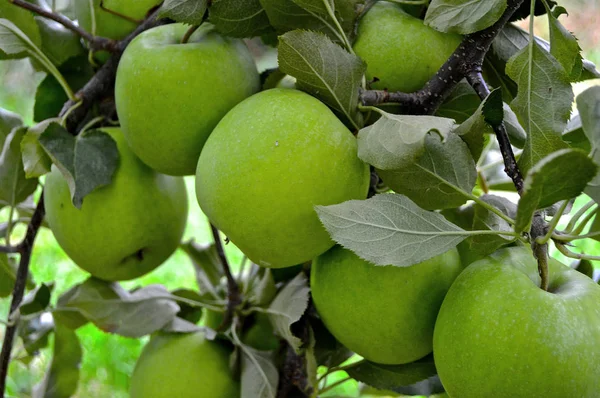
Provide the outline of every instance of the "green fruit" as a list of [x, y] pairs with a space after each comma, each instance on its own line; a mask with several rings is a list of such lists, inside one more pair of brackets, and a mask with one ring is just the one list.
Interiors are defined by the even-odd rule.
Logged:
[[242, 342], [258, 350], [266, 351], [279, 349], [280, 341], [275, 335], [271, 323], [267, 314], [261, 313], [256, 313], [254, 322], [245, 332], [242, 337]]
[[410, 267], [376, 266], [360, 258], [350, 251], [337, 246], [314, 260], [311, 273], [311, 290], [314, 303], [325, 325], [334, 336], [349, 349], [371, 361], [384, 364], [402, 364], [412, 362], [432, 352], [432, 342], [435, 319], [446, 292], [462, 269], [458, 253], [455, 249]]
[[[150, 9], [160, 4], [161, 0], [90, 0], [94, 3], [92, 8], [89, 0], [77, 0], [72, 2], [74, 13], [80, 27], [89, 32], [93, 33], [93, 22], [95, 22], [95, 35], [116, 40], [122, 39], [134, 30], [139, 24], [133, 21], [142, 21], [146, 16]], [[113, 14], [115, 13], [125, 16], [126, 18]], [[99, 5], [103, 2], [103, 8]]]
[[386, 89], [393, 91], [413, 92], [422, 88], [429, 79], [433, 76], [449, 57], [461, 42], [461, 36], [452, 34], [442, 33], [424, 25], [423, 21], [406, 13], [397, 5], [386, 2], [379, 2], [370, 9], [359, 23], [357, 38], [354, 47], [354, 52], [367, 63], [367, 80], [372, 80], [376, 77], [380, 80], [371, 86], [375, 89]]
[[458, 277], [445, 298], [436, 323], [434, 337], [434, 357], [441, 380], [450, 397], [493, 397], [530, 398], [597, 397], [600, 390], [600, 345], [600, 287], [586, 276], [554, 260], [550, 260], [549, 269], [550, 280], [548, 293], [539, 288], [540, 280], [535, 259], [528, 248], [515, 247], [501, 250], [486, 258], [472, 264]]
[[198, 162], [196, 185], [196, 191], [199, 205], [214, 225], [224, 232], [254, 263], [267, 267], [280, 268], [305, 262], [329, 249], [333, 243], [314, 211], [314, 205], [329, 205], [366, 197], [369, 183], [369, 170], [367, 165], [358, 159], [356, 140], [350, 132], [323, 103], [303, 92], [287, 89], [271, 89], [252, 96], [231, 110], [215, 129], [206, 144]]
[[229, 367], [229, 350], [223, 346], [219, 342], [206, 340], [202, 332], [188, 334], [160, 334], [153, 337], [145, 347], [137, 363], [131, 379], [130, 392], [130, 398], [196, 398], [200, 397], [221, 398], [234, 398], [240, 396], [240, 390], [239, 383], [232, 378]]
[[221, 118], [235, 105], [258, 90], [260, 86], [258, 73], [253, 60], [243, 41], [224, 37], [218, 34], [210, 24], [203, 24], [191, 37], [187, 44], [179, 44], [189, 27], [182, 24], [170, 24], [149, 30], [136, 37], [123, 54], [117, 71], [115, 97], [118, 114], [123, 130], [132, 149], [141, 160], [159, 172], [172, 175], [188, 175], [194, 173], [204, 143]]
[[47, 176], [44, 193], [47, 220], [59, 244], [77, 265], [99, 278], [111, 281], [133, 279], [152, 271], [166, 260], [178, 246], [186, 225], [188, 204], [184, 179], [158, 174], [142, 163], [129, 149], [120, 130], [116, 128], [102, 129], [116, 141], [120, 157], [118, 168], [110, 185], [98, 188], [85, 197], [80, 210], [73, 206], [67, 181], [55, 166]]

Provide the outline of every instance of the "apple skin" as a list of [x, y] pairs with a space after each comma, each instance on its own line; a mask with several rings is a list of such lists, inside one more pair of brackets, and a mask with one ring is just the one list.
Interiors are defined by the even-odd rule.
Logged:
[[450, 289], [443, 303], [436, 323], [434, 335], [434, 357], [441, 380], [449, 396], [463, 398], [474, 397], [517, 398], [542, 397], [546, 398], [579, 397], [597, 397], [600, 390], [600, 320], [600, 287], [586, 276], [554, 260], [549, 260], [550, 292], [541, 291], [536, 261], [528, 248], [514, 247], [501, 250], [486, 258], [470, 265], [457, 279]]
[[362, 259], [352, 252], [339, 246], [336, 246], [313, 261], [311, 273], [311, 288], [313, 301], [326, 327], [347, 348], [371, 361], [383, 364], [400, 364], [409, 363], [428, 355], [432, 350], [433, 334], [436, 317], [445, 295], [462, 268], [458, 251], [454, 249], [410, 267], [377, 266]]
[[[138, 24], [104, 10], [100, 6], [101, 0], [93, 0], [93, 9], [95, 16], [96, 28], [95, 35], [116, 40], [121, 40], [135, 29]], [[104, 0], [103, 5], [107, 9], [139, 21], [143, 20], [150, 9], [160, 4], [162, 0]], [[89, 0], [78, 0], [73, 2], [72, 1], [74, 14], [80, 26], [88, 32], [92, 32], [92, 10], [90, 6]]]
[[296, 265], [310, 260], [333, 246], [333, 242], [322, 225], [314, 209], [314, 205], [331, 205], [354, 199], [366, 199], [369, 182], [369, 167], [357, 157], [357, 145], [355, 137], [323, 103], [305, 93], [289, 89], [271, 89], [252, 96], [238, 105], [225, 116], [210, 136], [199, 159], [196, 177], [196, 192], [199, 205], [212, 223], [218, 228], [254, 262], [264, 267], [281, 268]]
[[187, 334], [168, 334], [164, 333], [155, 335], [144, 348], [131, 378], [130, 393], [130, 398], [195, 398], [199, 397], [222, 398], [240, 397], [240, 389], [239, 382], [233, 379], [229, 367], [229, 359], [230, 351], [219, 342], [206, 340], [202, 332]]
[[367, 13], [359, 23], [357, 38], [353, 47], [356, 54], [367, 63], [367, 82], [376, 77], [380, 80], [370, 85], [374, 89], [385, 89], [392, 91], [413, 92], [421, 89], [446, 61], [461, 42], [461, 36], [439, 32], [425, 25], [423, 21], [408, 14], [398, 5], [387, 2], [377, 2]]
[[186, 189], [183, 178], [168, 176], [157, 173], [141, 162], [129, 149], [119, 128], [104, 128], [104, 132], [108, 133], [116, 141], [120, 157], [120, 163], [110, 185], [98, 188], [85, 197], [81, 209], [77, 209], [72, 203], [67, 182], [56, 167], [47, 175], [44, 194], [47, 221], [58, 243], [77, 265], [98, 278], [111, 281], [134, 279], [151, 271], [163, 263], [178, 247], [186, 225], [188, 208]]
[[226, 38], [218, 34], [212, 25], [205, 23], [191, 36], [189, 43], [179, 44], [189, 27], [182, 24], [171, 24], [150, 29], [136, 37], [125, 51], [118, 66], [115, 90], [115, 97], [118, 115], [127, 140], [136, 155], [149, 166], [162, 173], [173, 175], [189, 175], [194, 174], [200, 153], [206, 140], [221, 118], [234, 106], [260, 89], [259, 75], [248, 49], [241, 40]]

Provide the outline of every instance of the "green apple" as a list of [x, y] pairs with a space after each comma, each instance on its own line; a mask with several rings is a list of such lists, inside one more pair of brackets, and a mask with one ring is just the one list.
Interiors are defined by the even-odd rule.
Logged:
[[133, 372], [130, 385], [130, 398], [195, 398], [199, 397], [222, 398], [234, 398], [240, 396], [239, 382], [233, 379], [229, 367], [229, 359], [230, 351], [218, 341], [208, 341], [202, 332], [188, 334], [159, 334], [154, 336], [144, 348]]
[[73, 6], [74, 15], [79, 25], [85, 30], [89, 32], [93, 32], [93, 26], [95, 23], [95, 35], [116, 40], [122, 39], [134, 30], [138, 24], [134, 21], [142, 21], [146, 16], [150, 9], [160, 4], [162, 0], [77, 0], [72, 2]]
[[194, 174], [200, 153], [207, 138], [219, 121], [231, 108], [244, 99], [260, 89], [259, 76], [254, 62], [243, 41], [224, 37], [217, 33], [212, 25], [205, 23], [191, 37], [189, 43], [181, 44], [181, 40], [189, 27], [182, 24], [172, 24], [151, 29], [137, 36], [124, 52], [117, 70], [115, 97], [118, 115], [127, 140], [136, 155], [149, 166], [162, 173], [173, 175], [187, 175]]
[[443, 385], [451, 397], [494, 397], [529, 398], [598, 397], [600, 390], [600, 287], [586, 276], [554, 260], [550, 260], [549, 269], [550, 280], [548, 293], [539, 288], [540, 280], [537, 269], [537, 263], [529, 249], [522, 247], [514, 247], [501, 250], [486, 258], [472, 264], [458, 277], [445, 298], [436, 323], [434, 335], [434, 359]]
[[377, 2], [362, 19], [359, 24], [357, 37], [354, 46], [354, 52], [367, 63], [367, 80], [372, 80], [376, 77], [380, 80], [372, 84], [372, 88], [393, 91], [413, 92], [422, 88], [429, 79], [433, 76], [449, 57], [461, 42], [461, 36], [452, 34], [441, 33], [425, 25], [423, 21], [404, 12], [399, 5], [386, 2]]
[[287, 267], [308, 261], [330, 248], [333, 242], [319, 220], [314, 209], [314, 205], [329, 205], [366, 197], [369, 183], [369, 167], [357, 157], [357, 145], [355, 137], [323, 103], [305, 93], [289, 89], [272, 89], [257, 94], [240, 103], [225, 116], [208, 139], [198, 162], [196, 184], [198, 203], [211, 222], [218, 228], [254, 262], [262, 266], [276, 268]]
[[99, 278], [111, 281], [133, 279], [152, 271], [166, 260], [178, 246], [186, 225], [188, 207], [186, 190], [183, 178], [168, 176], [157, 173], [141, 162], [129, 149], [119, 128], [105, 128], [106, 132], [116, 141], [120, 157], [120, 163], [110, 185], [98, 188], [85, 197], [81, 209], [77, 209], [72, 203], [69, 188], [65, 179], [56, 167], [47, 175], [44, 194], [47, 221], [58, 243], [77, 265]]
[[445, 295], [462, 268], [458, 251], [454, 249], [410, 267], [377, 266], [362, 259], [352, 252], [339, 246], [335, 247], [314, 260], [311, 272], [311, 287], [313, 302], [326, 327], [344, 346], [371, 361], [383, 364], [402, 364], [412, 362], [425, 356], [432, 351], [433, 334], [436, 317]]
[[242, 334], [242, 342], [258, 350], [268, 351], [278, 349], [280, 345], [280, 340], [275, 336], [272, 325], [267, 314], [263, 313], [256, 313], [253, 324]]

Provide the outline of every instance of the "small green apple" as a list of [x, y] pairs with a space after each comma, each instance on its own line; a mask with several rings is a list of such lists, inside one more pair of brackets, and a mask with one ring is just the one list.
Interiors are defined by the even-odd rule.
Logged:
[[198, 204], [211, 221], [256, 264], [267, 267], [282, 268], [308, 261], [330, 248], [333, 242], [319, 220], [314, 209], [314, 205], [328, 205], [366, 197], [369, 183], [369, 167], [357, 157], [357, 145], [355, 137], [324, 104], [307, 94], [292, 89], [272, 89], [257, 94], [240, 103], [225, 116], [208, 139], [198, 162], [196, 184]]
[[457, 279], [450, 289], [440, 310], [434, 333], [434, 359], [441, 380], [450, 397], [532, 398], [599, 397], [600, 388], [600, 287], [586, 276], [552, 259], [549, 263], [549, 291], [541, 290], [536, 261], [531, 251], [524, 247], [514, 247], [501, 250], [486, 258], [471, 264]]
[[186, 190], [183, 178], [158, 174], [140, 161], [129, 149], [119, 128], [105, 128], [104, 132], [108, 133], [116, 142], [120, 157], [120, 163], [110, 185], [98, 188], [85, 197], [81, 209], [77, 209], [72, 203], [68, 184], [58, 169], [54, 165], [46, 180], [44, 195], [47, 221], [58, 243], [77, 265], [99, 278], [111, 281], [133, 279], [152, 271], [166, 260], [178, 246], [186, 224], [188, 207]]
[[362, 259], [352, 252], [338, 245], [314, 260], [311, 272], [311, 288], [314, 304], [325, 325], [334, 336], [349, 349], [371, 361], [384, 364], [402, 364], [412, 362], [425, 356], [432, 351], [434, 324], [444, 296], [462, 268], [458, 252], [454, 249], [418, 264], [409, 267], [377, 266]]
[[208, 341], [202, 332], [188, 334], [159, 334], [154, 336], [144, 348], [131, 377], [130, 392], [130, 398], [196, 398], [200, 397], [221, 398], [234, 398], [240, 396], [239, 382], [233, 379], [229, 367], [229, 359], [230, 351], [218, 341]]
[[181, 40], [189, 27], [182, 24], [172, 24], [151, 29], [137, 36], [126, 49], [118, 66], [115, 90], [115, 97], [118, 115], [127, 140], [136, 155], [149, 166], [162, 173], [173, 175], [187, 175], [194, 174], [200, 153], [207, 138], [219, 121], [231, 108], [244, 99], [259, 90], [260, 84], [256, 65], [243, 41], [224, 37], [217, 33], [212, 25], [204, 23], [191, 37], [188, 43], [180, 44]]
[[413, 92], [422, 88], [429, 79], [433, 76], [449, 57], [461, 42], [461, 36], [452, 34], [441, 33], [425, 25], [423, 21], [404, 12], [399, 5], [386, 2], [377, 2], [362, 19], [359, 24], [357, 37], [354, 46], [354, 52], [367, 63], [367, 80], [372, 80], [376, 77], [380, 80], [372, 84], [372, 88], [393, 91]]
[[143, 20], [150, 9], [160, 4], [162, 0], [77, 0], [72, 2], [74, 14], [79, 25], [85, 30], [89, 32], [93, 32], [93, 26], [95, 23], [95, 35], [116, 40], [122, 39], [130, 33], [137, 27], [138, 23], [134, 22]]

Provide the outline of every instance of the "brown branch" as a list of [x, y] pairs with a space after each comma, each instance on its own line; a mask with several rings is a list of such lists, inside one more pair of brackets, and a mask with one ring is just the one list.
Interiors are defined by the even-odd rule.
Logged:
[[60, 14], [55, 13], [37, 5], [24, 0], [8, 0], [14, 5], [33, 12], [41, 16], [52, 20], [59, 23], [65, 27], [78, 35], [88, 42], [91, 49], [96, 51], [101, 50], [105, 50], [111, 52], [116, 52], [116, 46], [118, 42], [107, 38], [92, 35], [92, 34], [84, 30], [68, 18]]
[[242, 302], [240, 290], [238, 285], [234, 277], [231, 272], [217, 228], [211, 223], [210, 225], [215, 244], [216, 249], [227, 280], [228, 292], [228, 297], [227, 307], [222, 322], [217, 328], [218, 331], [225, 330], [232, 322], [235, 310]]

